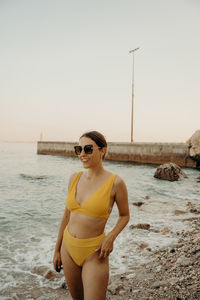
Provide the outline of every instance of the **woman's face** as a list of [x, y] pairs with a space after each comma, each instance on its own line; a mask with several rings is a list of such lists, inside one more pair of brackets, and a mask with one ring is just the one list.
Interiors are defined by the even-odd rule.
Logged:
[[[82, 151], [79, 156], [79, 160], [80, 159], [82, 163], [84, 168], [91, 168], [96, 166], [101, 163], [102, 163], [102, 159], [105, 152], [105, 148], [103, 148], [99, 149], [99, 146], [91, 139], [87, 137], [83, 137], [79, 140], [79, 144], [82, 148]], [[84, 147], [87, 145], [91, 145], [93, 146], [93, 150], [91, 154], [86, 154], [84, 150]]]

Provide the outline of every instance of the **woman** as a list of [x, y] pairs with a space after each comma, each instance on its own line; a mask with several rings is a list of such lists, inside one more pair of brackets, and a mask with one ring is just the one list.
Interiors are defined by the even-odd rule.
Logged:
[[[126, 186], [122, 179], [117, 175], [111, 173], [103, 168], [102, 162], [105, 156], [107, 148], [107, 144], [103, 135], [95, 130], [84, 134], [80, 137], [79, 146], [75, 146], [75, 151], [86, 170], [85, 172], [80, 172], [71, 176], [69, 180], [68, 193], [66, 200], [66, 208], [61, 223], [56, 244], [53, 261], [54, 267], [58, 272], [63, 264], [63, 267], [66, 281], [73, 300], [105, 300], [109, 276], [109, 255], [112, 251], [114, 241], [119, 234], [129, 221], [129, 215], [128, 198]], [[119, 213], [119, 218], [114, 228], [107, 234], [104, 233], [105, 226], [110, 213], [111, 213], [114, 202], [116, 202]]]

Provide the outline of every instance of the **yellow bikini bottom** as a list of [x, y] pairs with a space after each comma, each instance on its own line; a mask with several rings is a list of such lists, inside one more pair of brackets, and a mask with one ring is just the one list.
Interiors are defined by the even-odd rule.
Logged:
[[73, 260], [78, 266], [82, 266], [86, 258], [91, 254], [95, 252], [95, 251], [101, 243], [103, 239], [105, 236], [105, 232], [98, 236], [92, 238], [82, 239], [76, 238], [71, 235], [66, 227], [64, 232], [63, 239], [64, 242], [68, 252]]

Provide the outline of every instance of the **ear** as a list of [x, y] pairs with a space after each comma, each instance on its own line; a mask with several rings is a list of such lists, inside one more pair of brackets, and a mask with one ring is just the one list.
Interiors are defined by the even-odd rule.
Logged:
[[107, 147], [104, 147], [100, 150], [102, 150], [102, 161], [105, 157], [106, 151], [107, 151]]

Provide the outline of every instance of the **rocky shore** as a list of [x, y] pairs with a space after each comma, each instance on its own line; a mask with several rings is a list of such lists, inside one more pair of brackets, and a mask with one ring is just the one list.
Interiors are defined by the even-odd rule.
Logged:
[[111, 278], [111, 283], [108, 289], [108, 295], [107, 300], [115, 299], [116, 300], [129, 300], [138, 299], [142, 300], [167, 299], [186, 300], [200, 299], [200, 218], [198, 217], [187, 219], [183, 219], [183, 222], [191, 222], [191, 231], [187, 232], [176, 232], [179, 239], [176, 245], [172, 248], [163, 249], [158, 251], [152, 252], [149, 258], [149, 262], [139, 266], [135, 266], [132, 271], [122, 275]]
[[[141, 246], [141, 251], [146, 251], [149, 260], [145, 264], [135, 265], [127, 272], [120, 275], [111, 276], [108, 288], [107, 296], [107, 300], [150, 300], [165, 299], [186, 300], [200, 299], [200, 221], [198, 208], [193, 218], [183, 218], [182, 221], [190, 223], [190, 231], [175, 232], [178, 238], [177, 244], [167, 248], [155, 251]], [[58, 274], [41, 267], [32, 271], [36, 273], [42, 275], [48, 280], [56, 281], [56, 277], [63, 277], [63, 285], [55, 289], [48, 287], [41, 286], [33, 287], [30, 281], [30, 285], [22, 285], [14, 288], [8, 289], [1, 299], [12, 300], [36, 299], [41, 300], [47, 299], [56, 300], [67, 300], [71, 299], [68, 291], [65, 285], [63, 274]]]

